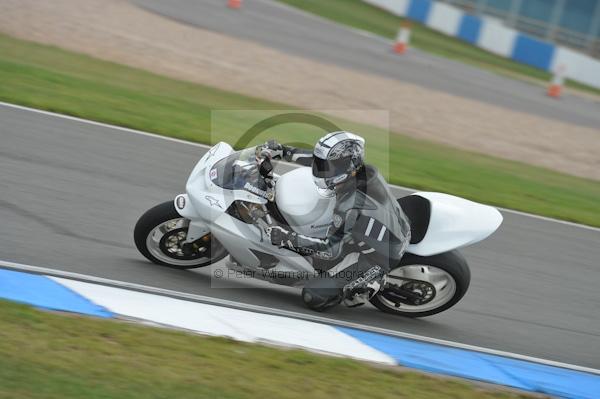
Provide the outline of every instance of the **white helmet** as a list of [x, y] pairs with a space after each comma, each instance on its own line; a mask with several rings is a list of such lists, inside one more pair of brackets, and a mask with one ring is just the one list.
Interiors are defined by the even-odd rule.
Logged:
[[331, 132], [319, 140], [314, 149], [312, 171], [314, 181], [318, 188], [326, 190], [331, 190], [337, 185], [354, 176], [356, 171], [364, 165], [364, 148], [365, 140], [361, 137], [346, 131]]

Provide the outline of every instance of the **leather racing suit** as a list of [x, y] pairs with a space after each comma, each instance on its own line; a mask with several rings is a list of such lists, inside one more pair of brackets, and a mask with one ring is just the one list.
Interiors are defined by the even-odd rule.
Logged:
[[[289, 226], [274, 227], [271, 232], [271, 240], [273, 244], [290, 249], [302, 255], [312, 257], [316, 271], [326, 269], [319, 277], [309, 280], [303, 289], [303, 299], [310, 308], [317, 310], [323, 310], [344, 301], [347, 306], [357, 306], [363, 304], [378, 291], [385, 275], [389, 272], [391, 267], [399, 262], [410, 240], [410, 227], [408, 219], [390, 191], [386, 182], [374, 167], [365, 164], [355, 176], [336, 186], [334, 190], [336, 201], [331, 225], [326, 238], [317, 238], [295, 233]], [[306, 166], [312, 164], [312, 153], [305, 150], [284, 146], [278, 147], [270, 141], [269, 146], [282, 149], [280, 154], [274, 153], [274, 159], [280, 158]]]

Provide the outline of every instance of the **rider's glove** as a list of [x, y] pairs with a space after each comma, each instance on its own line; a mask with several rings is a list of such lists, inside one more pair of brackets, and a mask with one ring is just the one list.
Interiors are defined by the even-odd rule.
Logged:
[[269, 140], [257, 149], [261, 157], [267, 157], [271, 159], [282, 159], [284, 154], [284, 146], [283, 146], [275, 140]]
[[283, 147], [277, 140], [271, 139], [272, 140], [269, 140], [263, 145], [273, 151], [280, 151], [284, 148]]
[[297, 245], [297, 237], [296, 233], [289, 231], [279, 226], [273, 226], [270, 231], [270, 235], [271, 243], [276, 246], [281, 248], [285, 247], [291, 249], [295, 248]]

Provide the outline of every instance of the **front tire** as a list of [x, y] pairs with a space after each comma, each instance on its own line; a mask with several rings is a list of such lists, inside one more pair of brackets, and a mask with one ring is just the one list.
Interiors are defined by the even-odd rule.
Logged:
[[150, 209], [140, 217], [134, 229], [134, 240], [137, 248], [141, 254], [154, 263], [172, 268], [185, 269], [204, 267], [221, 260], [227, 253], [223, 246], [209, 234], [206, 235], [193, 243], [191, 249], [184, 248], [183, 243], [187, 235], [187, 229], [189, 225], [189, 220], [184, 218], [176, 211], [173, 201], [167, 201]]
[[[433, 315], [446, 310], [455, 305], [466, 293], [470, 283], [470, 270], [465, 259], [457, 250], [427, 257], [423, 257], [407, 253], [396, 267], [391, 270], [386, 279], [386, 287], [373, 297], [370, 302], [381, 311], [392, 314], [408, 317], [423, 317]], [[402, 292], [408, 291], [412, 296], [402, 298]], [[396, 291], [392, 288], [401, 288]]]

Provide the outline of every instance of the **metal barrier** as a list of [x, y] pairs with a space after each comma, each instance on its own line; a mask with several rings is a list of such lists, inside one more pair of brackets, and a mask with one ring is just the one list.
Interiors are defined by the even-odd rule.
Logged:
[[[507, 26], [501, 18], [487, 16], [481, 17], [465, 12], [460, 8], [448, 3], [468, 3], [464, 0], [446, 0], [445, 2], [429, 0], [362, 0], [368, 3], [386, 10], [396, 15], [418, 22], [446, 35], [455, 37], [497, 55], [553, 73], [559, 68], [565, 71], [565, 77], [600, 89], [600, 60], [563, 46], [556, 45], [548, 41], [536, 38], [534, 33], [541, 33], [544, 27], [536, 21], [532, 22], [528, 19], [514, 19], [515, 26], [522, 23], [523, 31]], [[580, 45], [582, 39], [571, 31], [556, 29], [553, 33], [557, 39]], [[593, 42], [584, 44], [595, 51], [600, 47], [600, 43]], [[475, 10], [473, 3], [469, 2], [469, 10]]]
[[[548, 21], [544, 21], [519, 15], [520, 1], [513, 2], [514, 6], [509, 10], [503, 10], [490, 6], [486, 1], [466, 0], [437, 0], [440, 2], [450, 4], [455, 6], [470, 14], [489, 16], [501, 20], [505, 25], [533, 36], [537, 38], [554, 42], [586, 53], [596, 58], [600, 58], [600, 38], [593, 36], [594, 32], [585, 34], [562, 27], [556, 23]], [[552, 17], [555, 21], [559, 21], [561, 17], [560, 13]], [[591, 31], [595, 30], [592, 23]]]

